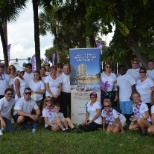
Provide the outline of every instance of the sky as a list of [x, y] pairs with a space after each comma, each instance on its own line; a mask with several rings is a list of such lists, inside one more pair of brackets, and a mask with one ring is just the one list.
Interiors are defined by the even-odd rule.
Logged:
[[[11, 44], [10, 57], [10, 59], [16, 59], [14, 58], [23, 59], [27, 59], [28, 57], [32, 57], [35, 52], [34, 38], [33, 17], [33, 13], [32, 4], [30, 1], [28, 4], [27, 2], [27, 7], [23, 10], [22, 10], [17, 18], [17, 20], [12, 22], [8, 23], [8, 44]], [[48, 33], [46, 36], [40, 36], [40, 46], [41, 58], [45, 59], [45, 50], [53, 46], [53, 37], [52, 35]], [[113, 34], [111, 33], [107, 36], [103, 36], [103, 41], [106, 41], [108, 46]], [[1, 39], [0, 41], [0, 59], [3, 60], [3, 51], [1, 43]]]

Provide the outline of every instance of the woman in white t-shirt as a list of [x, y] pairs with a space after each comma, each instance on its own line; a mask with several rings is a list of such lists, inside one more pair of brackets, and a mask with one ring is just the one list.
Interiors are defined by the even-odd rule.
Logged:
[[47, 76], [45, 82], [46, 92], [46, 96], [49, 96], [53, 98], [55, 102], [60, 103], [60, 96], [62, 89], [62, 82], [61, 78], [56, 76], [57, 72], [57, 67], [55, 66], [51, 66], [50, 71], [50, 75]]
[[150, 111], [150, 97], [151, 93], [154, 89], [154, 81], [146, 76], [146, 69], [142, 67], [141, 67], [139, 71], [140, 75], [140, 79], [137, 81], [136, 85], [136, 89], [138, 93], [139, 93], [141, 97], [141, 101], [147, 104]]
[[111, 103], [110, 99], [104, 99], [103, 106], [104, 104], [104, 109], [102, 110], [103, 124], [103, 130], [105, 130], [105, 126], [107, 125], [107, 129], [106, 127], [107, 132], [112, 132], [116, 133], [121, 131], [122, 134], [124, 131], [123, 127], [124, 127], [126, 123], [126, 119], [124, 115], [117, 112], [116, 110], [111, 107]]
[[44, 99], [43, 112], [42, 110], [42, 115], [44, 118], [45, 124], [45, 128], [52, 131], [59, 131], [60, 129], [58, 125], [54, 122], [51, 121], [54, 121], [54, 116], [53, 118], [54, 110], [52, 104], [53, 103], [53, 99], [49, 96], [48, 96]]
[[150, 133], [150, 135], [154, 134], [154, 91], [152, 91], [151, 96], [151, 120], [152, 124], [148, 129], [147, 131], [149, 135]]
[[29, 84], [29, 88], [31, 88], [32, 96], [32, 97], [36, 102], [40, 109], [41, 110], [42, 110], [43, 100], [43, 95], [45, 92], [45, 86], [43, 82], [43, 81], [40, 80], [40, 73], [37, 71], [35, 71], [34, 74], [34, 79], [30, 80]]
[[132, 107], [133, 107], [134, 116], [133, 117], [131, 120], [132, 121], [129, 127], [130, 130], [136, 130], [140, 129], [141, 131], [141, 137], [145, 137], [146, 135], [146, 130], [150, 125], [151, 119], [149, 115], [149, 110], [147, 104], [146, 104], [142, 102], [141, 103], [140, 94], [138, 92], [134, 92], [136, 93], [132, 93], [134, 94], [132, 95], [134, 103]]
[[40, 75], [41, 79], [45, 84], [45, 80], [47, 76], [46, 73], [45, 75], [46, 70], [44, 66], [42, 66], [40, 70]]
[[97, 101], [97, 94], [98, 93], [92, 92], [91, 91], [90, 96], [91, 101], [86, 104], [86, 115], [85, 120], [81, 123], [83, 124], [79, 125], [79, 129], [80, 129], [84, 131], [93, 131], [99, 129], [97, 128], [101, 128], [102, 124], [102, 120], [101, 113], [102, 106], [100, 102]]
[[16, 101], [17, 99], [22, 97], [24, 93], [25, 88], [29, 87], [28, 86], [28, 85], [25, 79], [23, 78], [24, 74], [25, 71], [23, 67], [19, 67], [17, 71], [17, 76], [14, 80], [14, 85], [13, 83], [15, 91], [16, 95], [15, 93], [15, 97]]
[[[14, 83], [14, 79], [15, 79], [17, 75], [15, 66], [14, 65], [10, 65], [8, 68], [8, 73], [11, 80], [11, 85], [15, 84]], [[13, 91], [13, 98], [15, 98], [15, 91], [13, 86], [12, 85]]]
[[113, 107], [117, 107], [117, 102], [116, 102], [117, 100], [116, 95], [117, 97], [116, 93], [117, 89], [116, 84], [116, 77], [115, 73], [112, 72], [112, 67], [108, 62], [105, 66], [105, 70], [101, 73], [101, 96], [102, 104], [105, 98], [109, 98], [111, 101], [112, 108]]

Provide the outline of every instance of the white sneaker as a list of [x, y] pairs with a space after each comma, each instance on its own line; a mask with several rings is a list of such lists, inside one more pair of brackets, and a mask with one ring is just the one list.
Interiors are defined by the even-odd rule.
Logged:
[[0, 130], [0, 136], [4, 134], [3, 133], [1, 129]]

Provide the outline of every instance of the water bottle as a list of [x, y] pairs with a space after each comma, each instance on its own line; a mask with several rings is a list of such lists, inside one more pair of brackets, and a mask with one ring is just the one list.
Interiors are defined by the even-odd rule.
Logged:
[[34, 123], [33, 126], [32, 133], [35, 133], [36, 131], [36, 129], [37, 123]]
[[35, 133], [36, 131], [36, 129], [34, 127], [32, 130], [32, 133]]
[[3, 132], [4, 131], [4, 127], [1, 127], [1, 131]]
[[11, 123], [14, 124], [14, 119], [11, 119]]

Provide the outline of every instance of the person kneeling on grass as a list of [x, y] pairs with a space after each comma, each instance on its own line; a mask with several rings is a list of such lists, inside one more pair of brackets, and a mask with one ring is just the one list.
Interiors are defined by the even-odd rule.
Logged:
[[74, 132], [78, 130], [75, 129], [75, 127], [71, 121], [71, 119], [69, 117], [65, 118], [64, 117], [63, 113], [59, 112], [60, 110], [60, 105], [57, 103], [55, 103], [54, 106], [53, 121], [53, 123], [55, 123], [60, 127], [63, 132], [69, 132], [69, 128], [71, 128], [72, 133], [74, 130]]
[[[19, 132], [22, 131], [22, 126], [25, 126], [27, 129], [31, 129], [32, 128], [30, 124], [36, 121], [38, 121], [40, 114], [40, 110], [38, 106], [34, 100], [32, 99], [31, 98], [31, 89], [29, 88], [25, 88], [24, 92], [24, 96], [22, 98], [18, 99], [15, 105], [14, 110], [15, 110], [14, 113], [14, 119], [16, 123], [17, 121], [18, 126], [18, 130]], [[31, 114], [33, 109], [34, 110], [36, 111], [36, 114]]]
[[80, 129], [87, 132], [88, 131], [94, 131], [100, 128], [101, 128], [102, 124], [102, 120], [101, 113], [102, 106], [100, 102], [97, 101], [97, 93], [93, 92], [92, 93], [91, 91], [90, 96], [91, 101], [86, 104], [86, 117], [84, 121], [83, 121], [81, 125], [79, 125], [79, 129]]
[[54, 111], [53, 106], [52, 102], [53, 104], [53, 99], [49, 96], [47, 96], [46, 98], [45, 96], [43, 108], [42, 115], [44, 118], [45, 124], [45, 128], [52, 131], [56, 131], [55, 132], [60, 130], [59, 126], [55, 123], [51, 121], [53, 121], [53, 117]]
[[149, 112], [147, 104], [146, 104], [142, 102], [141, 103], [140, 94], [138, 92], [134, 92], [136, 93], [133, 93], [132, 98], [133, 96], [134, 103], [132, 107], [133, 107], [134, 116], [133, 117], [131, 120], [132, 121], [129, 127], [130, 130], [136, 130], [140, 129], [141, 133], [141, 137], [145, 137], [146, 135], [146, 130], [150, 125], [151, 119], [149, 115]]
[[[5, 94], [3, 98], [1, 99], [0, 100], [0, 122], [1, 128], [3, 128], [10, 132], [13, 132], [15, 130], [13, 124], [11, 122], [10, 118], [12, 118], [12, 108], [15, 104], [15, 100], [13, 98], [13, 90], [9, 88], [7, 88], [4, 93]], [[2, 131], [0, 129], [0, 135], [3, 135]]]
[[121, 131], [121, 133], [125, 133], [124, 132], [123, 126], [124, 127], [126, 123], [126, 119], [124, 115], [117, 112], [115, 109], [111, 108], [111, 103], [110, 99], [104, 99], [103, 103], [104, 107], [103, 111], [102, 109], [103, 125], [103, 130], [105, 130], [105, 126], [107, 123], [107, 132], [112, 132], [116, 133]]

